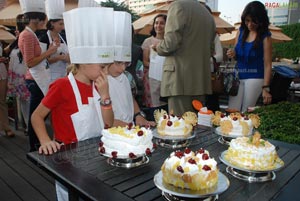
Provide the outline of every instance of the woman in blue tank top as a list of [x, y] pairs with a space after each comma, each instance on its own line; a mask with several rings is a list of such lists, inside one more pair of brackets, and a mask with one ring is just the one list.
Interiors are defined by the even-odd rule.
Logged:
[[237, 96], [229, 96], [229, 103], [228, 107], [231, 109], [235, 109], [243, 112], [247, 111], [247, 108], [255, 106], [256, 102], [262, 92], [262, 95], [264, 104], [270, 104], [272, 99], [269, 88], [272, 71], [272, 49], [271, 34], [268, 28], [269, 22], [266, 9], [262, 3], [258, 1], [253, 1], [246, 6], [242, 14], [241, 20], [242, 20], [234, 50], [232, 49], [228, 50], [227, 55], [231, 58], [236, 58], [239, 72], [240, 84], [239, 90]]

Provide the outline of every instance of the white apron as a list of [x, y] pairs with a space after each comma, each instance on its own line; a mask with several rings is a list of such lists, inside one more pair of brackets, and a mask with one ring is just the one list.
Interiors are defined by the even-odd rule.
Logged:
[[[38, 64], [37, 65], [30, 68], [29, 67], [29, 71], [37, 84], [43, 93], [45, 95], [46, 95], [50, 82], [50, 73], [48, 68], [47, 70], [47, 60], [45, 59]], [[47, 44], [39, 42], [43, 54], [47, 49]], [[36, 38], [38, 39], [34, 32], [28, 27], [26, 27], [27, 30], [33, 33]]]
[[149, 78], [151, 78], [160, 81], [162, 80], [163, 67], [165, 59], [165, 57], [161, 56], [158, 55], [156, 51], [154, 51], [151, 47], [150, 52], [150, 56], [149, 73]]
[[94, 82], [93, 85], [93, 96], [95, 97], [89, 97], [88, 100], [88, 104], [82, 104], [81, 97], [79, 90], [74, 77], [72, 73], [71, 72], [68, 76], [69, 79], [75, 96], [78, 109], [78, 112], [71, 115], [72, 122], [74, 127], [78, 142], [79, 141], [80, 141], [94, 137], [99, 137], [101, 133], [102, 128], [104, 128], [104, 124], [102, 118], [101, 110], [99, 101], [98, 100], [100, 97], [94, 86]]
[[[57, 79], [62, 77], [66, 76], [66, 72], [67, 64], [65, 61], [61, 61], [61, 60], [54, 63], [50, 64], [49, 63], [49, 67], [51, 78], [51, 82], [52, 82]], [[56, 53], [55, 53], [51, 56], [57, 56], [63, 54], [68, 54], [68, 48], [66, 43], [63, 38], [62, 38], [59, 33], [59, 36], [61, 40], [63, 43], [60, 43], [60, 45], [57, 49]], [[50, 32], [48, 29], [47, 34], [49, 40], [49, 44], [51, 44], [53, 42], [52, 38], [50, 34]]]
[[124, 73], [123, 72], [120, 76], [116, 77], [108, 76], [109, 88], [110, 97], [112, 101], [112, 106], [114, 114], [114, 119], [120, 120], [129, 123], [133, 121], [134, 112], [133, 99], [130, 84], [128, 79]]

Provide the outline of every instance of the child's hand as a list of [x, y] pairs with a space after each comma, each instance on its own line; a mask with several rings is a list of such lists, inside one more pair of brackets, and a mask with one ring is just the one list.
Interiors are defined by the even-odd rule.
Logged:
[[100, 75], [95, 81], [95, 84], [97, 88], [99, 94], [103, 99], [111, 97], [109, 95], [109, 88], [107, 76], [104, 72], [103, 73], [101, 70]]
[[143, 126], [149, 126], [153, 127], [157, 125], [156, 124], [154, 121], [148, 121], [143, 117], [139, 115], [138, 115], [135, 120], [136, 124], [136, 125]]
[[39, 154], [52, 155], [52, 154], [57, 152], [60, 148], [61, 146], [58, 142], [54, 141], [48, 141], [48, 142], [41, 144], [41, 146], [39, 148]]

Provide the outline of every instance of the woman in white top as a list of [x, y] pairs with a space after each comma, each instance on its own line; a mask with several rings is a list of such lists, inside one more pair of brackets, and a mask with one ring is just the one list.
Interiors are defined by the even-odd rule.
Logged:
[[165, 29], [165, 24], [168, 17], [164, 14], [159, 14], [154, 18], [153, 27], [151, 33], [152, 36], [146, 39], [145, 40], [142, 45], [143, 53], [144, 77], [143, 75], [144, 90], [143, 101], [146, 107], [145, 111], [150, 120], [154, 120], [153, 114], [154, 110], [159, 109], [163, 109], [167, 111], [168, 110], [167, 101], [161, 101], [160, 94], [161, 79], [163, 70], [162, 70], [165, 58], [166, 57], [159, 56], [151, 47], [159, 43], [164, 37]]

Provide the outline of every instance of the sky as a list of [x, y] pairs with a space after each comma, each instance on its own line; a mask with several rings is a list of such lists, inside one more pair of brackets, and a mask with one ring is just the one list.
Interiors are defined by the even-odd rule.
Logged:
[[[252, 1], [253, 0], [218, 0], [218, 8], [219, 12], [221, 12], [220, 16], [225, 20], [231, 24], [233, 25], [235, 23], [240, 21], [241, 15], [244, 8], [248, 3]], [[282, 4], [282, 3], [286, 3], [289, 1], [287, 0], [258, 0], [264, 4], [278, 5], [277, 3]]]

